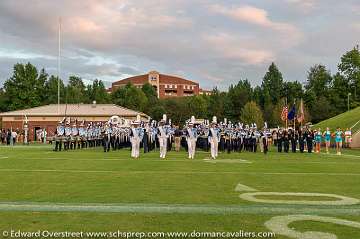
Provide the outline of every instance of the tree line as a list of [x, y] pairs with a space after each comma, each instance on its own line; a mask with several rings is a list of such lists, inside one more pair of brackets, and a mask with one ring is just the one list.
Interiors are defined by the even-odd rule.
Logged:
[[[305, 120], [315, 123], [334, 116], [347, 110], [349, 101], [351, 109], [360, 105], [360, 92], [356, 91], [360, 89], [360, 48], [356, 46], [341, 57], [337, 72], [333, 75], [324, 65], [318, 64], [313, 66], [308, 70], [307, 78], [304, 82], [292, 81], [285, 81], [281, 72], [275, 63], [271, 63], [262, 80], [261, 85], [252, 86], [248, 79], [240, 79], [237, 84], [230, 85], [227, 91], [221, 91], [215, 87], [210, 96], [202, 95], [176, 98], [158, 99], [156, 91], [150, 84], [145, 84], [140, 89], [130, 83], [109, 94], [106, 90], [104, 83], [100, 80], [95, 80], [87, 86], [79, 76], [70, 76], [66, 85], [60, 78], [60, 89], [61, 103], [91, 103], [95, 101], [99, 103], [112, 103], [145, 113], [156, 119], [160, 119], [165, 112], [175, 123], [183, 123], [193, 115], [197, 118], [210, 118], [215, 115], [220, 119], [226, 118], [233, 121], [241, 121], [245, 123], [251, 123], [255, 122], [261, 126], [265, 120], [272, 127], [285, 124], [280, 119], [282, 108], [286, 103], [289, 107], [295, 104], [298, 110], [301, 98], [304, 103]], [[30, 63], [25, 64], [16, 64], [13, 69], [13, 73], [0, 90], [0, 111], [7, 111], [57, 103], [58, 78], [54, 75], [49, 76], [44, 69], [39, 71]]]

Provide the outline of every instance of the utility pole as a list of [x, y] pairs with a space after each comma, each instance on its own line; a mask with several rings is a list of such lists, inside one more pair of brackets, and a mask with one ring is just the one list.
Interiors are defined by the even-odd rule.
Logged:
[[350, 109], [350, 99], [351, 93], [348, 93], [348, 112]]

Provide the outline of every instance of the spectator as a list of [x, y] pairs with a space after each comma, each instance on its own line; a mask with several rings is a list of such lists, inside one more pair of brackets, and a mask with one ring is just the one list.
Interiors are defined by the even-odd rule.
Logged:
[[17, 137], [18, 135], [16, 131], [12, 131], [14, 132], [11, 132], [13, 143], [14, 146], [17, 140]]
[[6, 138], [6, 133], [5, 129], [2, 129], [1, 132], [1, 136], [0, 134], [1, 139], [1, 143], [4, 144], [5, 144]]
[[11, 137], [11, 133], [10, 129], [7, 129], [6, 138], [7, 145], [10, 145]]

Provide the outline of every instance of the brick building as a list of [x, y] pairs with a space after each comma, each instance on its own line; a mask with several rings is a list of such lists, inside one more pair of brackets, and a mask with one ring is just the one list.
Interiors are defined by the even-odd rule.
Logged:
[[139, 113], [142, 120], [146, 121], [148, 117], [146, 114], [112, 104], [62, 104], [58, 107], [57, 103], [23, 110], [0, 113], [2, 128], [23, 131], [25, 120], [27, 117], [28, 125], [29, 141], [36, 141], [36, 131], [45, 128], [49, 136], [53, 136], [58, 122], [63, 119], [65, 115], [73, 120], [77, 119], [79, 123], [84, 120], [86, 123], [91, 122], [107, 122], [111, 116], [116, 115], [129, 120], [134, 120]]
[[[112, 83], [112, 87], [108, 90], [111, 92], [115, 91], [117, 88], [122, 87], [131, 82], [136, 87], [140, 88], [146, 83], [151, 84], [155, 89], [159, 98], [175, 97], [179, 97], [197, 95], [202, 94], [202, 91], [199, 86], [199, 83], [185, 79], [180, 77], [162, 74], [156, 71], [152, 71], [147, 74], [131, 77]], [[207, 94], [210, 93], [207, 91], [203, 91]]]

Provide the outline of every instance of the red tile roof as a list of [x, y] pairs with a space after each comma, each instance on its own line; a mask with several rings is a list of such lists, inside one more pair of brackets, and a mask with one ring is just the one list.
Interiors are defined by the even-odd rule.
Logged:
[[[180, 77], [162, 74], [159, 74], [159, 78], [160, 84], [180, 84], [195, 85], [199, 85], [196, 82], [188, 80], [185, 79]], [[142, 75], [131, 77], [121, 80], [115, 82], [111, 85], [117, 85], [126, 84], [130, 82], [133, 84], [146, 84], [144, 83], [148, 82], [148, 74], [143, 74], [145, 75]]]
[[72, 116], [110, 116], [114, 115], [125, 116], [135, 116], [139, 114], [146, 117], [148, 116], [146, 114], [113, 104], [60, 104], [59, 107], [60, 111], [58, 111], [58, 104], [49, 104], [51, 105], [46, 105], [32, 108], [8, 112], [0, 113], [0, 117], [7, 116], [25, 116], [23, 115], [32, 116], [54, 116], [65, 115]]

